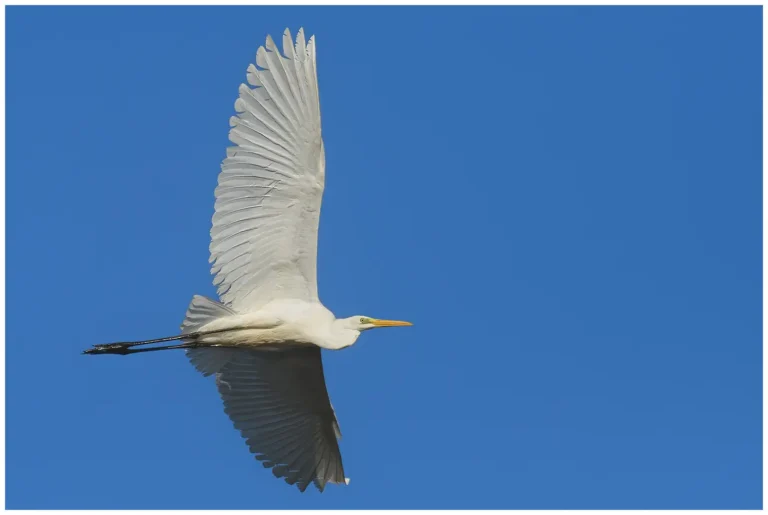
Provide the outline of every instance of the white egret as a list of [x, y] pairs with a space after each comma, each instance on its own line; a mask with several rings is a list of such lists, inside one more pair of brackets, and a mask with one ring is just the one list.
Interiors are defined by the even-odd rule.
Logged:
[[[288, 29], [283, 34], [283, 56], [270, 36], [256, 54], [256, 64], [247, 68], [247, 84], [241, 84], [228, 138], [236, 145], [228, 149], [219, 174], [211, 233], [210, 259], [220, 302], [194, 295], [181, 327], [181, 335], [152, 340], [95, 345], [84, 353], [124, 355], [157, 350], [185, 349], [192, 364], [206, 376], [214, 374], [227, 413], [257, 459], [290, 484], [304, 491], [311, 482], [322, 492], [327, 483], [346, 483], [338, 443], [340, 429], [325, 386], [320, 349], [338, 350], [353, 345], [363, 331], [377, 327], [406, 326], [411, 323], [360, 316], [338, 319], [318, 299], [316, 276], [317, 233], [325, 173], [314, 36], [307, 42], [301, 29], [294, 43]], [[178, 340], [178, 344], [150, 347], [144, 345]]]

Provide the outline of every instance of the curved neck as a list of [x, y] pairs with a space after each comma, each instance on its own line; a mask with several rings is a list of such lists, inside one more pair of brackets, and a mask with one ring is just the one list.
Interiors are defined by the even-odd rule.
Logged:
[[358, 338], [360, 334], [358, 330], [350, 328], [346, 325], [348, 323], [343, 319], [337, 319], [331, 324], [330, 333], [324, 345], [327, 348], [336, 350], [350, 346], [354, 344]]

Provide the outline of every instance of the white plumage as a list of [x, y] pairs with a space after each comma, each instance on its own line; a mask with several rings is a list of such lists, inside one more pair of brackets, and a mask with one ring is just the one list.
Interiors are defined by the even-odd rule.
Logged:
[[[219, 175], [211, 234], [210, 261], [221, 303], [197, 295], [192, 300], [178, 336], [144, 341], [97, 345], [85, 352], [89, 354], [127, 354], [184, 347], [192, 364], [204, 375], [214, 375], [226, 411], [256, 457], [275, 474], [303, 491], [313, 482], [321, 492], [327, 483], [346, 482], [337, 440], [342, 435], [325, 387], [320, 349], [339, 349], [354, 344], [361, 331], [377, 327], [411, 325], [407, 323], [359, 316], [339, 320], [319, 302], [316, 277], [317, 234], [325, 171], [314, 37], [307, 42], [301, 29], [294, 43], [287, 28], [283, 35], [282, 55], [270, 36], [256, 54], [256, 64], [247, 68], [247, 85], [241, 84], [228, 138], [236, 145], [228, 149]], [[182, 343], [163, 347], [133, 347], [179, 339]]]
[[221, 301], [237, 310], [256, 310], [274, 299], [287, 298], [318, 302], [316, 279], [317, 235], [321, 200], [324, 187], [325, 161], [322, 141], [314, 37], [305, 45], [303, 29], [298, 34], [294, 50], [289, 30], [283, 34], [283, 46], [286, 57], [282, 57], [271, 38], [256, 53], [256, 64], [248, 66], [247, 78], [253, 89], [243, 83], [235, 108], [239, 114], [231, 118], [230, 140], [238, 146], [229, 148], [219, 176], [210, 245], [212, 268]]

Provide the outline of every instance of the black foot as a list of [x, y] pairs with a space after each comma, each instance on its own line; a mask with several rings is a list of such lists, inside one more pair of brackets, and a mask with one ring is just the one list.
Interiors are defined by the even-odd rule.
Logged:
[[129, 345], [121, 344], [103, 344], [101, 345], [96, 345], [89, 349], [84, 350], [82, 354], [120, 354], [124, 355], [129, 353], [130, 351]]

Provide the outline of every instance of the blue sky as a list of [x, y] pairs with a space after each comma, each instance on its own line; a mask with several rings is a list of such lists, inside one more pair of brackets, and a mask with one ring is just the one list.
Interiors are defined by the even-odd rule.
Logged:
[[[7, 11], [7, 193], [6, 500], [8, 508], [760, 508], [762, 503], [761, 292], [761, 8], [75, 8], [9, 7]], [[214, 189], [238, 86], [268, 32], [277, 37], [286, 26], [316, 34], [327, 173], [319, 246], [319, 290], [322, 301], [340, 317], [357, 314], [413, 320], [414, 328], [368, 332], [349, 350], [324, 355], [328, 387], [343, 430], [342, 454], [351, 485], [300, 494], [257, 464], [224, 413], [212, 380], [198, 375], [180, 352], [97, 357], [79, 355], [90, 344], [174, 335], [192, 294], [215, 295], [207, 262]]]

